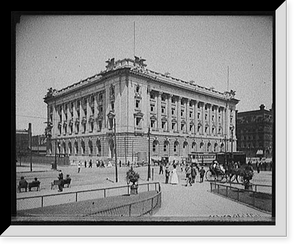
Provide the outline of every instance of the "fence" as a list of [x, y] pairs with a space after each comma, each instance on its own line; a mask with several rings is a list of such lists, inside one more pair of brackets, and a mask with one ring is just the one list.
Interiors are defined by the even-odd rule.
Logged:
[[[264, 185], [252, 184], [252, 189], [254, 188], [254, 190], [255, 191], [246, 189], [239, 188], [235, 186], [230, 185], [226, 185], [215, 182], [210, 182], [210, 191], [226, 197], [240, 202], [246, 204], [255, 208], [269, 212], [273, 211], [272, 210], [272, 196], [271, 192], [272, 186], [268, 185]], [[271, 191], [269, 192], [258, 192], [257, 190], [261, 188], [268, 189]]]
[[[101, 188], [68, 192], [27, 197], [17, 198], [17, 210], [22, 210], [61, 204], [81, 201], [95, 199], [103, 198], [127, 194], [128, 196], [130, 193], [130, 186], [126, 185], [122, 185], [124, 186]], [[159, 182], [148, 182], [139, 184], [139, 192], [154, 191], [158, 192], [156, 194], [145, 199], [126, 204], [100, 211], [88, 214], [87, 216], [91, 215], [104, 216], [116, 215], [123, 216], [138, 216], [149, 213], [150, 214], [161, 206], [161, 188]]]

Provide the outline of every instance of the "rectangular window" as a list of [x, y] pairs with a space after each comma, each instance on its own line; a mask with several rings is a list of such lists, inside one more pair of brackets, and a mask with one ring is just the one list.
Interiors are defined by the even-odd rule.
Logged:
[[140, 100], [136, 100], [135, 102], [135, 106], [138, 110], [140, 107]]
[[151, 104], [150, 107], [150, 111], [153, 112], [154, 112], [155, 105]]
[[171, 111], [172, 115], [176, 114], [175, 113], [175, 108], [172, 108]]

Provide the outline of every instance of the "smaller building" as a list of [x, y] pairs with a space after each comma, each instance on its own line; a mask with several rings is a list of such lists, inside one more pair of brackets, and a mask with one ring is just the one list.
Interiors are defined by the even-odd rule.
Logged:
[[237, 112], [236, 130], [237, 142], [237, 150], [245, 152], [247, 157], [272, 158], [273, 142], [273, 109], [266, 110], [264, 105], [262, 104], [258, 110], [247, 111], [243, 112]]

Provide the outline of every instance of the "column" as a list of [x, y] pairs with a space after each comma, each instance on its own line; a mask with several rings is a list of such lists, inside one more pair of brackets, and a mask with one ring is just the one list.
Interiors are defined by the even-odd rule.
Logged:
[[202, 122], [201, 120], [202, 124], [201, 133], [203, 135], [205, 131], [205, 104], [203, 101], [201, 104], [201, 118]]
[[158, 92], [157, 99], [157, 125], [158, 131], [162, 132], [161, 119], [161, 98], [162, 92]]
[[177, 131], [180, 132], [181, 130], [181, 99], [183, 99], [179, 96], [178, 95], [177, 106]]
[[168, 112], [167, 110], [168, 124], [168, 132], [170, 132], [172, 128], [172, 97], [174, 96], [170, 94], [168, 98], [167, 106]]
[[209, 129], [209, 133], [211, 136], [212, 126], [212, 118], [211, 120], [212, 112], [212, 105], [210, 104], [208, 104], [208, 119]]
[[186, 114], [185, 118], [186, 116], [186, 128], [185, 132], [188, 133], [189, 129], [189, 103], [190, 99], [186, 99], [185, 106]]
[[198, 102], [196, 101], [194, 101], [194, 134], [197, 134], [198, 126], [198, 109], [197, 105], [198, 107]]

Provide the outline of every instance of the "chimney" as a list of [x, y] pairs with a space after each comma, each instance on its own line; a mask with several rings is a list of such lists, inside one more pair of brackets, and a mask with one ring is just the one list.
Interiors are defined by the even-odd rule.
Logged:
[[265, 106], [266, 105], [262, 104], [260, 106], [260, 110], [264, 110]]

